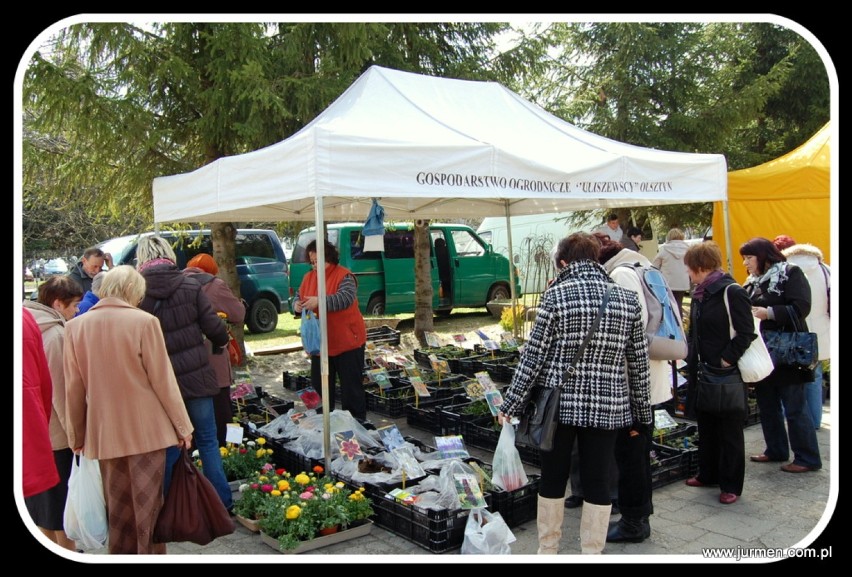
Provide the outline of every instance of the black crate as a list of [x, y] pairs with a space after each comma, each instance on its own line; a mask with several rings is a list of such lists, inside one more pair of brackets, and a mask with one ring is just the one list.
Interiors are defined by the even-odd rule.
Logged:
[[[365, 392], [366, 400], [367, 410], [382, 415], [392, 418], [399, 418], [405, 416], [405, 409], [406, 405], [413, 402], [414, 398], [413, 388], [407, 387], [405, 391], [410, 391], [412, 395], [404, 397], [395, 396], [401, 389], [386, 391], [384, 396], [373, 392]], [[427, 387], [431, 395], [435, 396], [434, 389]]]
[[270, 395], [268, 395], [262, 399], [262, 403], [275, 417], [286, 414], [289, 411], [294, 408], [294, 401], [289, 401]]
[[272, 461], [277, 468], [283, 468], [294, 476], [301, 472], [310, 473], [316, 465], [325, 468], [325, 463], [324, 459], [318, 458], [311, 458], [299, 453], [292, 449], [287, 447], [282, 443], [273, 439], [269, 441], [273, 447]]
[[517, 360], [501, 359], [494, 361], [484, 361], [483, 364], [484, 370], [486, 370], [493, 381], [504, 383], [510, 383], [517, 367]]
[[310, 375], [305, 376], [292, 373], [288, 371], [283, 371], [282, 378], [284, 388], [288, 390], [297, 391], [312, 385]]
[[697, 475], [698, 471], [698, 454], [697, 425], [686, 423], [679, 423], [678, 427], [672, 429], [668, 429], [660, 435], [656, 435], [652, 440], [657, 444], [661, 444], [677, 450], [682, 454], [687, 461], [689, 477]]
[[656, 489], [674, 482], [689, 478], [691, 459], [691, 454], [664, 445], [660, 445], [656, 443], [652, 443], [652, 450], [653, 455], [651, 467], [652, 481], [652, 488]]
[[437, 410], [443, 406], [449, 405], [455, 402], [468, 402], [467, 396], [459, 395], [442, 398], [438, 394], [435, 399], [429, 398], [420, 400], [418, 407], [413, 403], [406, 404], [405, 413], [408, 425], [440, 436], [445, 434], [441, 422], [441, 413]]
[[367, 329], [367, 341], [368, 341], [378, 344], [399, 345], [401, 341], [400, 332], [386, 325], [383, 326], [370, 328]]
[[496, 447], [499, 439], [500, 431], [494, 428], [495, 418], [489, 415], [467, 420], [462, 422], [461, 433], [467, 445], [493, 451]]
[[537, 518], [537, 502], [540, 480], [540, 475], [527, 475], [529, 481], [527, 485], [512, 491], [500, 491], [492, 488], [492, 511], [499, 512], [509, 527], [512, 528]]
[[[402, 537], [433, 553], [443, 553], [461, 547], [464, 536], [464, 531], [471, 509], [441, 510], [424, 509], [413, 505], [406, 505], [397, 501], [391, 497], [371, 497], [375, 513], [373, 520], [377, 525]], [[492, 502], [492, 495], [486, 491], [484, 498], [490, 510]]]
[[476, 401], [468, 400], [463, 400], [439, 407], [436, 411], [439, 413], [439, 418], [445, 435], [452, 434], [463, 434], [463, 424], [468, 421], [473, 420], [480, 416], [468, 415], [461, 411], [466, 407], [468, 407]]

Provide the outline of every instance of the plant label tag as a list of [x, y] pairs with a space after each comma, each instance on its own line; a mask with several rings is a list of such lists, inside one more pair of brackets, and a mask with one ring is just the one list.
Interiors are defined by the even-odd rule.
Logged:
[[437, 334], [433, 332], [429, 331], [424, 331], [424, 335], [426, 342], [429, 347], [434, 347], [439, 348], [441, 345]]
[[242, 426], [236, 423], [228, 423], [226, 427], [226, 437], [225, 439], [226, 443], [233, 443], [238, 445], [243, 442], [243, 438], [244, 430]]

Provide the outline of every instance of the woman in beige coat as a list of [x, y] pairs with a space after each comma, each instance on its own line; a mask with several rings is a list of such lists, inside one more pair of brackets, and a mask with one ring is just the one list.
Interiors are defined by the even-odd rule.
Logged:
[[74, 452], [99, 461], [108, 516], [110, 553], [166, 553], [166, 545], [152, 543], [153, 530], [163, 502], [163, 481], [166, 448], [175, 445], [190, 448], [192, 429], [170, 362], [159, 321], [153, 316], [137, 308], [145, 293], [145, 279], [130, 266], [117, 266], [106, 273], [100, 288], [100, 301], [85, 314], [67, 322], [64, 361], [66, 384], [66, 418], [69, 443]]

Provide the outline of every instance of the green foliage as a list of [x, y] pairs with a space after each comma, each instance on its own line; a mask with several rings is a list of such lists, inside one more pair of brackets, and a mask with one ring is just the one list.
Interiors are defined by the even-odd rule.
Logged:
[[367, 518], [373, 514], [370, 500], [364, 493], [363, 488], [352, 491], [341, 482], [336, 482], [327, 476], [319, 477], [315, 474], [301, 473], [292, 477], [285, 473], [286, 489], [271, 491], [271, 498], [264, 507], [263, 516], [259, 523], [261, 530], [269, 536], [277, 539], [282, 550], [295, 549], [300, 542], [315, 538], [320, 529], [338, 526], [345, 528], [352, 523]]
[[517, 304], [514, 308], [511, 306], [505, 307], [502, 311], [499, 323], [501, 327], [504, 331], [511, 332], [514, 330], [515, 316], [519, 325], [523, 325], [525, 319], [524, 315], [526, 307], [521, 304]]

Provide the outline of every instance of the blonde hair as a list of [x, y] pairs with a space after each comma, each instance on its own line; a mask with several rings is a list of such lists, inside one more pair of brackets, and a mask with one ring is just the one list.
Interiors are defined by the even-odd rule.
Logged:
[[139, 240], [136, 253], [137, 261], [137, 266], [158, 258], [164, 258], [176, 262], [176, 256], [169, 242], [160, 236], [154, 235], [149, 236], [144, 236]]
[[129, 265], [119, 265], [104, 273], [98, 293], [99, 298], [115, 297], [120, 299], [135, 307], [140, 303], [145, 295], [146, 287], [146, 283], [144, 277], [133, 267]]
[[684, 240], [685, 236], [683, 231], [677, 228], [673, 228], [668, 231], [666, 238], [667, 242], [675, 240]]

